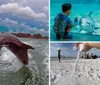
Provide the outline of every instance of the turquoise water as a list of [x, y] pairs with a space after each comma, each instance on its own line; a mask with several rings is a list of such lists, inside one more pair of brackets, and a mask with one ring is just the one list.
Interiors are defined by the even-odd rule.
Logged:
[[50, 0], [51, 4], [59, 3], [62, 4], [68, 2], [68, 3], [77, 4], [100, 4], [100, 0]]
[[[100, 5], [98, 4], [72, 4], [72, 8], [70, 16], [69, 16], [71, 19], [73, 21], [75, 17], [78, 17], [79, 20], [81, 17], [84, 17], [88, 15], [90, 11], [94, 11], [93, 12], [91, 16], [95, 22], [95, 27], [99, 28], [94, 30], [95, 32], [96, 33], [92, 33], [91, 35], [88, 35], [86, 31], [83, 30], [79, 33], [80, 28], [79, 25], [76, 27], [71, 29], [70, 33], [72, 34], [73, 38], [68, 40], [84, 41], [96, 41], [94, 40], [99, 41], [100, 41], [99, 37], [100, 33]], [[49, 11], [51, 12], [50, 15], [50, 35], [51, 41], [55, 41], [56, 40], [55, 33], [53, 31], [52, 27], [54, 23], [54, 19], [59, 12], [61, 12], [61, 5], [63, 4], [56, 3], [55, 4], [51, 4], [50, 6], [51, 10]]]

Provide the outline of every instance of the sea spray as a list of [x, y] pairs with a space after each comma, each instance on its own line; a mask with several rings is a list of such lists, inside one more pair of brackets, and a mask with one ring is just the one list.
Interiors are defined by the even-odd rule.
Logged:
[[[46, 76], [46, 74], [49, 75], [46, 72], [45, 68], [47, 64], [42, 63], [45, 58], [48, 57], [48, 41], [42, 40], [44, 41], [39, 40], [25, 39], [22, 40], [21, 38], [21, 40], [25, 43], [29, 44], [35, 48], [35, 50], [28, 50], [29, 63], [28, 65], [29, 69], [27, 68], [20, 68], [22, 67], [21, 63], [14, 54], [7, 49], [8, 48], [3, 47], [0, 52], [1, 52], [0, 61], [0, 85], [21, 85], [19, 84], [24, 85], [48, 85], [48, 76]], [[41, 67], [41, 70], [38, 68]], [[23, 83], [25, 84], [20, 84]], [[31, 73], [31, 77], [30, 75]], [[42, 66], [39, 66], [40, 65]], [[25, 75], [26, 74], [28, 75]]]
[[74, 81], [74, 85], [80, 85], [78, 81], [79, 79], [78, 75], [79, 75], [78, 65], [80, 57], [81, 52], [82, 54], [82, 48], [83, 50], [84, 46], [83, 44], [79, 44], [79, 48], [76, 61], [75, 68], [72, 74], [72, 80]]
[[84, 46], [85, 45], [81, 44], [79, 45], [79, 49], [76, 61], [75, 70], [76, 72], [77, 70], [78, 63], [79, 61], [80, 55]]
[[77, 70], [78, 66], [77, 68], [79, 60], [81, 52], [79, 50], [78, 52], [77, 59], [76, 60], [75, 71], [77, 71]]

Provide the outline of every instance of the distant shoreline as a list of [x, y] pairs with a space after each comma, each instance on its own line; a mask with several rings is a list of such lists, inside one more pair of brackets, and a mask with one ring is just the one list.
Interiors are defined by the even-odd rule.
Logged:
[[35, 34], [25, 33], [12, 33], [6, 32], [2, 31], [4, 32], [0, 32], [1, 34], [6, 33], [12, 34], [13, 35], [19, 38], [25, 38], [34, 39], [45, 40], [49, 40], [49, 36], [43, 36], [39, 33]]
[[47, 36], [43, 36], [40, 34], [36, 34], [24, 33], [10, 33], [12, 34], [16, 36], [16, 37], [23, 38], [38, 39], [41, 40], [49, 40], [49, 37]]
[[[64, 57], [62, 58], [60, 59], [62, 60], [74, 60], [78, 57]], [[56, 57], [50, 57], [50, 61], [57, 61], [59, 59]]]
[[[76, 60], [78, 58], [76, 57], [62, 57], [61, 60]], [[58, 61], [58, 57], [50, 57], [50, 61]], [[82, 60], [92, 60], [90, 59], [89, 59], [79, 58]], [[98, 59], [100, 59], [100, 58], [95, 58]], [[91, 59], [93, 60], [95, 60], [95, 59]]]

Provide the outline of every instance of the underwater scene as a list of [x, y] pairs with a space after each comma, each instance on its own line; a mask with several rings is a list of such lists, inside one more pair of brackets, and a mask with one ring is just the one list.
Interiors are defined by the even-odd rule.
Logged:
[[50, 35], [51, 41], [53, 41], [57, 40], [56, 37], [56, 35], [53, 29], [54, 21], [54, 20], [58, 13], [59, 14], [61, 11], [62, 13], [62, 4], [67, 3], [71, 3], [72, 6], [70, 14], [68, 17], [70, 18], [73, 23], [74, 21], [74, 20], [77, 16], [78, 21], [78, 25], [74, 27], [73, 26], [69, 32], [70, 35], [71, 33], [72, 37], [73, 38], [67, 39], [59, 39], [61, 40], [76, 41], [100, 41], [99, 37], [100, 35], [100, 17], [99, 19], [100, 15], [100, 1], [98, 0], [77, 0], [79, 1], [75, 0], [51, 0], [50, 5]]

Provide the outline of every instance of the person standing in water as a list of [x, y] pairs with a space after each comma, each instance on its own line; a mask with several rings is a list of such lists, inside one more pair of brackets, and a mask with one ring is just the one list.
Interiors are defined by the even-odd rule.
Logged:
[[74, 27], [78, 25], [78, 17], [75, 17], [74, 21], [73, 23], [69, 17], [71, 10], [72, 6], [71, 3], [65, 3], [63, 4], [62, 5], [62, 12], [58, 13], [54, 20], [54, 22], [53, 29], [56, 34], [56, 39], [62, 39], [60, 38], [64, 39], [68, 39], [73, 37], [72, 36], [71, 34], [68, 34], [72, 27]]
[[60, 55], [61, 51], [62, 50], [58, 49], [58, 59], [60, 64], [61, 55], [61, 53]]

